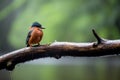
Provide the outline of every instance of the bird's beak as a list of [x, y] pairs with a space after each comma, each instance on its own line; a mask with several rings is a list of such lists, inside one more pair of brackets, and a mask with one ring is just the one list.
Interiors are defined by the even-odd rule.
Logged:
[[42, 25], [41, 29], [45, 29]]

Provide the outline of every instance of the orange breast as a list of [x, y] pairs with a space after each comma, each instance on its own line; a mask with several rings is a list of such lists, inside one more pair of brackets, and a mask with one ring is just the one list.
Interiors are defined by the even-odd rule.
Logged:
[[29, 39], [29, 44], [36, 44], [40, 42], [42, 38], [43, 34], [42, 30], [41, 30], [37, 28], [33, 29], [33, 32], [31, 34], [30, 41]]

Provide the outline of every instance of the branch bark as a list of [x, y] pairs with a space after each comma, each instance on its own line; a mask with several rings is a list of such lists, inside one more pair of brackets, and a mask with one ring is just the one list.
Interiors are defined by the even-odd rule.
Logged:
[[36, 47], [27, 47], [11, 52], [4, 55], [0, 56], [0, 70], [3, 69], [12, 70], [14, 69], [16, 64], [35, 59], [46, 57], [55, 57], [57, 59], [62, 58], [60, 57], [65, 56], [82, 57], [92, 57], [101, 56], [110, 55], [119, 54], [120, 50], [120, 40], [106, 40], [99, 37], [95, 31], [96, 30], [92, 30], [95, 37], [96, 37], [97, 41], [97, 42], [86, 43], [82, 43], [66, 42], [54, 42], [48, 45], [47, 43], [47, 45], [43, 45]]

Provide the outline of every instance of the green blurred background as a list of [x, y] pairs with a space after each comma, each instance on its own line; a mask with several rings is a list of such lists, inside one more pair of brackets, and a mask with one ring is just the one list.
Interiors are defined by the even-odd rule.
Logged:
[[[0, 0], [0, 35], [1, 33], [0, 42], [0, 55], [4, 54], [11, 51], [25, 47], [25, 40], [30, 27], [31, 26], [33, 22], [37, 21], [41, 23], [46, 29], [44, 31], [44, 36], [42, 41], [41, 44], [46, 44], [54, 42], [55, 40], [59, 41], [78, 42], [90, 42], [95, 41], [95, 39], [93, 35], [91, 29], [95, 29], [101, 37], [109, 39], [120, 39], [119, 35], [120, 33], [120, 0]], [[58, 60], [51, 58], [46, 58], [33, 61], [22, 64], [17, 65], [15, 70], [14, 71], [10, 73], [12, 80], [66, 80], [120, 80], [120, 56], [111, 56], [107, 57], [101, 57], [93, 58], [83, 57], [77, 58], [69, 57], [65, 57]], [[0, 71], [0, 80], [6, 76], [9, 78], [9, 76], [6, 71]], [[4, 76], [1, 74], [5, 73]]]

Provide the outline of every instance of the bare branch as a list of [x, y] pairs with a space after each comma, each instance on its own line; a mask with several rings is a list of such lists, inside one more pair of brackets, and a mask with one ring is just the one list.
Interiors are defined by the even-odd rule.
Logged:
[[2, 69], [13, 70], [16, 64], [35, 59], [46, 57], [55, 57], [57, 59], [62, 58], [60, 57], [65, 56], [82, 57], [92, 57], [101, 56], [110, 55], [119, 54], [120, 50], [120, 40], [106, 40], [103, 42], [100, 41], [103, 40], [99, 37], [98, 36], [94, 30], [93, 29], [93, 34], [94, 34], [98, 41], [97, 47], [96, 45], [95, 47], [95, 42], [89, 43], [82, 43], [66, 42], [55, 42], [48, 45], [43, 45], [36, 47], [31, 47], [33, 48], [27, 47], [23, 48], [6, 54], [2, 56], [0, 56], [0, 69]]

